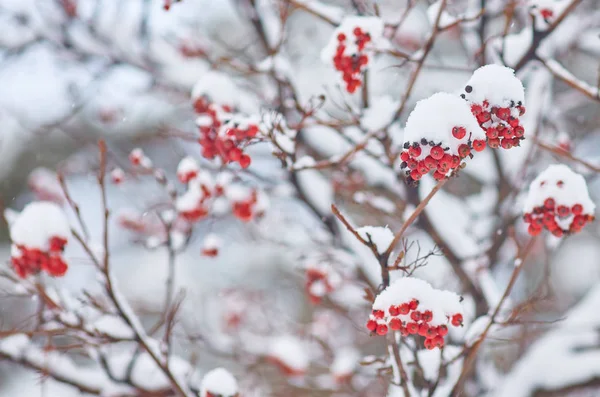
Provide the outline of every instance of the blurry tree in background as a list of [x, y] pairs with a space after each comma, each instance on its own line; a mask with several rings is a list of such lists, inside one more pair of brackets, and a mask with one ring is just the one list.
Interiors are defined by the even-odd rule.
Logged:
[[289, 396], [595, 396], [600, 391], [600, 246], [594, 203], [600, 195], [600, 8], [594, 0], [0, 0], [0, 193], [3, 209], [0, 279], [0, 396], [191, 396], [214, 397]]

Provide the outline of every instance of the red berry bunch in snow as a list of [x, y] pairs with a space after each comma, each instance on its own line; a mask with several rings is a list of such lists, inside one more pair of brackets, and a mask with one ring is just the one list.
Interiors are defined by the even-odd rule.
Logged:
[[419, 180], [431, 171], [436, 180], [441, 180], [450, 176], [454, 170], [458, 170], [463, 160], [472, 156], [472, 151], [481, 151], [485, 146], [485, 136], [471, 112], [468, 105], [461, 99], [454, 95], [446, 93], [437, 93], [426, 99], [419, 101], [409, 116], [407, 120], [404, 132], [404, 143], [400, 158], [402, 162], [400, 167], [405, 170], [409, 184]]
[[200, 397], [237, 397], [239, 394], [238, 384], [234, 376], [230, 372], [223, 368], [217, 368], [206, 373], [201, 383], [200, 390]]
[[333, 292], [339, 287], [342, 281], [340, 274], [335, 271], [332, 267], [324, 264], [312, 264], [306, 267], [306, 276], [305, 289], [309, 297], [311, 303], [315, 304], [319, 304], [324, 296]]
[[63, 276], [69, 268], [62, 255], [70, 234], [70, 228], [67, 220], [63, 212], [56, 204], [48, 202], [35, 202], [27, 205], [10, 226], [10, 234], [12, 242], [11, 253], [11, 261], [17, 275], [22, 278], [44, 271], [53, 276]]
[[362, 84], [362, 73], [368, 66], [372, 56], [371, 51], [377, 41], [381, 40], [383, 33], [383, 23], [379, 18], [373, 17], [347, 17], [334, 32], [334, 36], [323, 50], [322, 54], [323, 62], [328, 63], [333, 62], [334, 68], [341, 73], [347, 92], [354, 93]]
[[201, 254], [207, 257], [216, 257], [219, 253], [219, 251], [222, 245], [222, 240], [217, 236], [213, 234], [209, 234], [211, 235], [206, 236], [204, 240], [203, 239]]
[[274, 338], [268, 346], [267, 360], [278, 367], [284, 375], [292, 377], [300, 377], [304, 375], [308, 369], [310, 361], [306, 344], [301, 340], [293, 336], [282, 335]]
[[242, 168], [248, 167], [252, 159], [244, 153], [244, 149], [250, 141], [256, 138], [259, 132], [259, 120], [243, 116], [240, 112], [240, 108], [246, 108], [242, 92], [227, 75], [217, 72], [207, 72], [196, 84], [192, 92], [193, 107], [198, 116], [196, 121], [200, 134], [199, 142], [202, 147], [202, 156], [209, 159], [220, 158], [223, 164], [238, 162]]
[[485, 134], [488, 146], [494, 149], [499, 148], [508, 149], [520, 145], [520, 141], [524, 139], [525, 131], [521, 123], [520, 117], [525, 113], [524, 100], [524, 89], [522, 83], [514, 74], [512, 69], [498, 65], [486, 65], [476, 70], [466, 85], [461, 97], [467, 100], [471, 106], [471, 110]]
[[215, 176], [205, 170], [201, 170], [193, 158], [188, 157], [182, 159], [178, 167], [177, 174], [180, 181], [187, 184], [188, 189], [176, 199], [175, 207], [180, 216], [189, 222], [196, 222], [206, 217], [211, 213], [218, 215], [223, 214], [225, 209], [230, 209], [234, 216], [245, 222], [249, 221], [262, 215], [268, 205], [268, 197], [259, 190], [234, 183], [232, 174], [225, 172], [220, 173]]
[[366, 326], [368, 330], [382, 336], [387, 334], [390, 330], [400, 332], [402, 336], [419, 335], [425, 338], [424, 346], [430, 350], [436, 347], [443, 347], [449, 326], [457, 327], [462, 326], [463, 319], [459, 296], [449, 291], [435, 289], [425, 281], [410, 277], [406, 277], [397, 280], [388, 287], [378, 296], [373, 304], [372, 312]]
[[532, 236], [539, 235], [544, 227], [557, 237], [561, 237], [565, 234], [571, 234], [579, 232], [588, 223], [594, 220], [595, 205], [589, 196], [585, 179], [565, 165], [551, 165], [532, 182], [525, 204], [524, 213], [524, 221], [529, 224], [528, 231]]

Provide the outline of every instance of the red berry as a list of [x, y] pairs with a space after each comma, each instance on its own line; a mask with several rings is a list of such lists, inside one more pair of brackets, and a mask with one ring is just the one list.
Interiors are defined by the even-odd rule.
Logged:
[[385, 314], [382, 310], [373, 310], [373, 312], [372, 313], [375, 318], [379, 319], [383, 319]]
[[409, 156], [408, 152], [404, 151], [403, 151], [400, 156], [401, 161], [406, 161], [408, 160], [410, 156]]
[[529, 223], [531, 223], [532, 219], [532, 217], [530, 213], [525, 213], [523, 216], [523, 218], [524, 222]]
[[424, 161], [425, 165], [427, 166], [428, 170], [436, 169], [438, 164], [437, 160], [436, 160], [431, 156], [427, 156]]
[[440, 181], [446, 178], [445, 174], [442, 173], [438, 171], [435, 171], [433, 175], [434, 179]]
[[[493, 149], [497, 149], [500, 145], [500, 140], [497, 138], [493, 139], [489, 139], [488, 142], [489, 147]], [[474, 143], [474, 147], [475, 149], [475, 145]]]
[[480, 124], [484, 124], [485, 123], [491, 119], [491, 116], [489, 112], [484, 111], [477, 115], [477, 119]]
[[517, 108], [519, 111], [519, 115], [522, 116], [525, 114], [526, 110], [527, 109], [523, 106], [518, 106]]
[[468, 145], [464, 144], [461, 144], [458, 148], [458, 152], [460, 157], [463, 158], [467, 157], [470, 153], [470, 149]]
[[241, 167], [245, 169], [246, 168], [250, 165], [251, 161], [251, 157], [245, 154], [242, 154], [239, 159], [239, 163]]
[[474, 140], [473, 143], [473, 149], [478, 152], [480, 152], [484, 150], [485, 148], [485, 141], [483, 140]]
[[417, 169], [421, 175], [424, 175], [428, 173], [429, 169], [429, 168], [425, 162], [426, 161], [419, 161], [417, 168]]
[[413, 311], [410, 315], [411, 319], [414, 321], [419, 321], [421, 318], [421, 313], [418, 311]]
[[425, 323], [422, 323], [419, 325], [418, 334], [422, 336], [427, 336], [428, 330], [429, 330], [429, 326]]
[[490, 127], [486, 129], [486, 136], [490, 139], [494, 139], [498, 137], [499, 133], [497, 128], [493, 127]]
[[397, 318], [393, 318], [389, 323], [391, 329], [397, 331], [402, 329], [402, 322], [401, 320]]
[[361, 36], [363, 33], [361, 28], [359, 27], [355, 27], [353, 30], [353, 34], [356, 36]]
[[544, 201], [544, 207], [549, 210], [554, 209], [555, 205], [555, 203], [554, 199], [550, 198], [549, 198]]
[[571, 211], [569, 207], [563, 205], [559, 205], [557, 208], [557, 212], [560, 217], [565, 217], [569, 215]]
[[440, 348], [444, 346], [444, 338], [441, 336], [436, 336], [433, 340], [433, 341], [434, 346], [440, 347]]
[[398, 306], [392, 305], [391, 305], [388, 310], [391, 316], [398, 316], [399, 314], [399, 310]]
[[435, 347], [435, 346], [432, 339], [426, 339], [424, 342], [424, 346], [429, 350], [433, 350]]
[[467, 130], [463, 127], [454, 127], [452, 131], [452, 135], [457, 139], [463, 139], [466, 135]]
[[523, 127], [522, 126], [518, 126], [513, 129], [514, 135], [515, 137], [519, 138], [524, 136], [524, 132], [525, 132]]
[[377, 324], [375, 320], [369, 320], [366, 325], [367, 329], [372, 332], [374, 332], [377, 328]]
[[580, 215], [583, 211], [583, 209], [582, 205], [578, 204], [575, 204], [571, 209], [572, 213], [576, 215]]
[[415, 169], [410, 172], [410, 177], [416, 181], [420, 180], [422, 176], [422, 174], [418, 171], [420, 170]]
[[550, 232], [556, 237], [562, 237], [564, 233], [563, 234], [563, 230], [557, 227]]
[[446, 325], [442, 325], [438, 327], [437, 330], [438, 335], [443, 336], [447, 335], [448, 331], [448, 329]]
[[343, 33], [339, 33], [337, 36], [338, 41], [342, 42], [342, 41], [346, 40], [346, 35]]
[[452, 325], [457, 326], [461, 326], [463, 322], [463, 318], [461, 314], [459, 313], [458, 313], [452, 316]]
[[413, 299], [409, 302], [409, 306], [410, 310], [416, 310], [419, 304], [418, 300], [414, 299]]
[[425, 310], [421, 315], [421, 317], [422, 321], [427, 322], [432, 321], [433, 317], [433, 313], [429, 310]]
[[378, 324], [376, 331], [378, 335], [382, 336], [386, 335], [388, 331], [388, 327], [386, 325], [382, 324], [380, 324], [379, 326]]
[[405, 315], [409, 313], [410, 309], [409, 304], [405, 303], [403, 303], [403, 304], [399, 306], [399, 313], [403, 315]]
[[432, 158], [436, 160], [440, 160], [444, 155], [444, 151], [442, 147], [440, 146], [433, 146], [430, 150], [430, 154]]
[[407, 163], [407, 167], [412, 170], [417, 168], [418, 164], [419, 163], [415, 160], [411, 158], [410, 158], [405, 162]]
[[409, 155], [414, 158], [416, 158], [420, 156], [422, 152], [422, 150], [420, 146], [411, 146], [409, 149]]
[[419, 328], [417, 323], [412, 322], [407, 324], [406, 328], [409, 334], [415, 334], [418, 332], [418, 328]]
[[502, 120], [506, 120], [509, 118], [510, 114], [510, 109], [508, 108], [499, 108], [496, 113], [496, 116]]

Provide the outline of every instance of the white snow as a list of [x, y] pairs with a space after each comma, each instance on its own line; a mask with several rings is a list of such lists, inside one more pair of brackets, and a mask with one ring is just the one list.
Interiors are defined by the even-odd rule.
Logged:
[[352, 374], [360, 360], [361, 356], [360, 352], [353, 348], [347, 347], [340, 350], [336, 352], [333, 362], [331, 366], [331, 372], [334, 377], [339, 378]]
[[177, 175], [180, 180], [184, 181], [188, 179], [192, 176], [197, 174], [199, 170], [198, 164], [194, 158], [190, 156], [186, 156], [179, 163], [177, 169]]
[[223, 242], [222, 238], [215, 234], [208, 234], [204, 239], [202, 245], [202, 249], [205, 250], [209, 250], [218, 249], [222, 246]]
[[272, 339], [268, 348], [268, 356], [277, 360], [286, 366], [298, 373], [303, 373], [307, 370], [310, 360], [308, 354], [307, 347], [303, 341], [291, 335], [282, 335]]
[[[584, 178], [570, 169], [569, 167], [563, 164], [556, 164], [549, 166], [546, 170], [542, 172], [532, 181], [524, 206], [524, 212], [531, 213], [535, 207], [542, 206], [547, 198], [553, 198], [557, 206], [562, 205], [568, 206], [569, 208], [576, 204], [583, 205], [583, 214], [593, 214], [596, 206], [589, 196], [586, 182]], [[564, 182], [561, 186], [560, 181]]]
[[230, 397], [236, 396], [238, 392], [238, 385], [236, 379], [230, 372], [223, 368], [215, 368], [205, 374], [201, 384], [200, 393], [200, 397], [207, 397], [209, 392], [210, 393], [215, 396]]
[[98, 332], [102, 334], [107, 335], [114, 338], [121, 339], [132, 339], [134, 336], [134, 334], [130, 327], [124, 322], [122, 318], [114, 315], [103, 315], [93, 323], [92, 327]]
[[0, 339], [0, 353], [7, 355], [15, 359], [19, 359], [30, 344], [30, 340], [28, 336], [24, 334], [14, 334]]
[[[463, 310], [460, 301], [460, 296], [450, 291], [434, 289], [429, 283], [423, 280], [412, 277], [404, 277], [396, 280], [379, 295], [378, 295], [373, 304], [373, 310], [382, 310], [388, 317], [388, 308], [392, 305], [398, 305], [403, 303], [407, 303], [414, 299], [419, 300], [418, 310], [422, 312], [426, 310], [431, 310], [433, 314], [433, 320], [428, 324], [436, 326], [448, 323], [448, 318], [455, 314], [462, 314]], [[410, 322], [410, 315], [399, 315], [400, 320]]]
[[68, 241], [70, 234], [70, 227], [67, 219], [64, 213], [60, 207], [54, 203], [41, 201], [39, 202], [33, 202], [27, 205], [15, 220], [10, 229], [10, 235], [13, 243], [19, 245], [23, 245], [29, 248], [36, 248], [45, 251], [49, 250], [49, 242], [52, 237], [59, 237]]
[[522, 83], [515, 75], [513, 69], [504, 66], [493, 64], [480, 67], [476, 70], [465, 85], [473, 88], [471, 92], [464, 91], [467, 100], [471, 102], [480, 104], [487, 100], [491, 106], [505, 107], [509, 107], [512, 101], [516, 103], [520, 102], [524, 105], [525, 97], [524, 88]]
[[394, 236], [393, 232], [387, 226], [383, 227], [366, 226], [356, 229], [357, 233], [366, 241], [371, 241], [377, 247], [377, 251], [381, 254], [386, 251], [393, 240]]
[[[466, 144], [471, 139], [485, 139], [485, 135], [472, 113], [467, 102], [458, 96], [452, 94], [440, 92], [418, 102], [407, 120], [404, 135], [404, 142], [420, 142], [422, 138], [438, 143], [442, 143], [442, 147], [449, 147], [452, 154], [458, 155], [458, 147], [462, 144]], [[453, 127], [464, 127], [467, 131], [466, 136], [459, 140], [452, 135]], [[428, 155], [428, 151], [424, 150], [417, 159], [422, 160]]]

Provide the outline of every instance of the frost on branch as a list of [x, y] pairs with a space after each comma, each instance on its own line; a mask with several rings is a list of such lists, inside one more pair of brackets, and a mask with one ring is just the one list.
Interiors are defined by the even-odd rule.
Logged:
[[204, 377], [201, 384], [200, 397], [236, 397], [239, 391], [236, 379], [230, 372], [223, 368], [217, 368], [208, 372]]
[[428, 282], [412, 277], [405, 277], [397, 280], [385, 289], [375, 300], [367, 326], [370, 331], [385, 336], [389, 330], [398, 331], [404, 336], [417, 334], [426, 338], [424, 344], [427, 349], [444, 346], [444, 338], [448, 331], [448, 324], [457, 327], [462, 325], [463, 320], [461, 300], [460, 296], [450, 291], [434, 289]]
[[513, 70], [507, 67], [492, 64], [481, 67], [475, 71], [467, 83], [461, 96], [467, 100], [471, 106], [471, 111], [485, 132], [488, 146], [493, 149], [501, 147], [505, 150], [520, 145], [520, 141], [524, 138], [525, 131], [521, 123], [520, 117], [525, 113], [524, 100], [524, 88], [522, 83], [515, 75]]
[[364, 240], [373, 244], [376, 246], [377, 250], [380, 254], [384, 253], [392, 242], [394, 237], [393, 232], [387, 227], [380, 227], [366, 226], [357, 229], [356, 231]]
[[11, 262], [18, 276], [24, 278], [31, 274], [34, 275], [44, 271], [53, 276], [63, 276], [67, 270], [67, 265], [62, 255], [70, 235], [70, 229], [68, 221], [60, 207], [53, 203], [47, 202], [34, 202], [27, 205], [11, 225], [10, 234], [12, 243], [11, 250]]
[[589, 196], [585, 179], [580, 175], [572, 171], [568, 166], [560, 164], [550, 166], [535, 178], [530, 187], [524, 207], [524, 221], [529, 224], [528, 231], [533, 236], [538, 235], [544, 227], [555, 236], [560, 237], [566, 234], [579, 232], [589, 222], [594, 220], [595, 205]]
[[373, 54], [373, 50], [381, 45], [383, 38], [384, 25], [382, 20], [376, 17], [360, 17], [352, 16], [344, 19], [340, 25], [336, 28], [329, 42], [321, 53], [321, 58], [324, 63], [329, 64], [333, 63], [334, 68], [340, 73], [341, 71], [343, 80], [349, 93], [354, 93], [363, 83], [362, 73], [367, 69], [372, 60]]
[[471, 155], [471, 150], [480, 151], [485, 147], [485, 136], [471, 112], [468, 104], [459, 97], [448, 93], [436, 93], [429, 98], [419, 101], [407, 119], [404, 135], [404, 149], [401, 155], [401, 169], [407, 169], [408, 182], [418, 181], [423, 176], [434, 170], [434, 179], [441, 180], [450, 176], [452, 172], [458, 169], [462, 160]]

